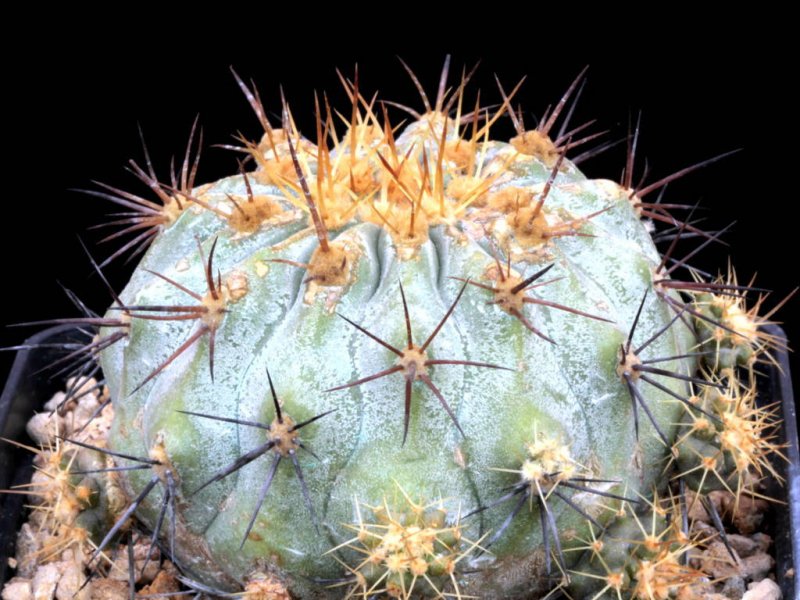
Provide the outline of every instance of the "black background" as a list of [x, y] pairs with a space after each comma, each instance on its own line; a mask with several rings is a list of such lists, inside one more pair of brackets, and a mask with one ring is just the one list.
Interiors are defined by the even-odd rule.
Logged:
[[[676, 202], [700, 202], [707, 210], [709, 230], [739, 221], [726, 239], [731, 247], [714, 246], [693, 261], [696, 266], [714, 271], [725, 269], [729, 255], [743, 280], [758, 272], [757, 284], [775, 290], [774, 299], [782, 298], [798, 284], [795, 249], [797, 190], [786, 144], [795, 146], [795, 99], [789, 91], [791, 69], [775, 29], [757, 44], [751, 37], [759, 24], [740, 22], [736, 27], [683, 22], [656, 36], [657, 24], [600, 29], [600, 37], [582, 39], [570, 26], [547, 34], [528, 25], [496, 42], [483, 42], [473, 29], [440, 36], [443, 26], [425, 27], [424, 15], [400, 37], [379, 27], [359, 32], [366, 42], [344, 50], [355, 37], [331, 29], [324, 37], [294, 29], [284, 34], [274, 21], [256, 30], [241, 14], [218, 35], [213, 24], [191, 28], [157, 22], [151, 17], [126, 33], [114, 27], [79, 25], [77, 19], [38, 34], [6, 55], [2, 205], [2, 324], [74, 315], [56, 280], [70, 287], [100, 312], [110, 300], [89, 269], [76, 238], [79, 233], [102, 258], [111, 248], [96, 248], [97, 232], [86, 232], [112, 208], [105, 202], [69, 190], [90, 187], [92, 178], [139, 193], [146, 191], [122, 168], [129, 158], [142, 158], [135, 125], [142, 124], [158, 173], [165, 178], [171, 155], [181, 155], [192, 120], [199, 113], [207, 141], [198, 179], [205, 183], [235, 171], [233, 154], [207, 146], [229, 142], [236, 131], [255, 139], [260, 127], [227, 69], [232, 64], [243, 77], [254, 77], [268, 109], [279, 110], [278, 86], [282, 83], [302, 132], [312, 133], [313, 90], [328, 90], [335, 105], [347, 106], [334, 69], [350, 74], [358, 62], [363, 91], [421, 108], [419, 97], [394, 55], [403, 56], [433, 96], [444, 54], [452, 51], [454, 72], [483, 59], [471, 91], [482, 88], [484, 103], [500, 100], [492, 75], [497, 74], [508, 90], [524, 75], [528, 77], [517, 99], [531, 117], [556, 100], [583, 66], [590, 63], [588, 82], [573, 123], [597, 117], [596, 130], [611, 128], [611, 138], [624, 136], [629, 115], [642, 111], [642, 133], [637, 174], [648, 160], [650, 181], [725, 151], [742, 148], [742, 152], [671, 185], [666, 198]], [[583, 166], [590, 176], [618, 179], [626, 153], [622, 146]], [[798, 339], [797, 299], [779, 313], [791, 338]], [[118, 289], [123, 286], [130, 268], [118, 261], [107, 272]], [[0, 346], [24, 340], [25, 330], [0, 328]], [[494, 136], [507, 139], [512, 130], [507, 120], [498, 126]], [[10, 365], [10, 354], [0, 353], [0, 381]], [[394, 46], [395, 36], [406, 40]]]

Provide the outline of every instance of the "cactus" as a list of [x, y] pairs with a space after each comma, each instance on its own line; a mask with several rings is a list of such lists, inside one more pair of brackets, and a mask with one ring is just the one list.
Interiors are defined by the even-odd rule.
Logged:
[[[448, 89], [448, 58], [435, 99], [430, 100], [408, 66], [425, 106], [399, 126], [360, 91], [358, 78], [341, 80], [352, 104], [339, 114], [317, 99], [317, 131], [301, 135], [284, 100], [279, 124], [271, 122], [255, 88], [235, 77], [265, 132], [258, 143], [242, 139], [235, 149], [246, 157], [238, 174], [199, 187], [195, 182], [203, 136], [194, 124], [184, 159], [168, 183], [159, 182], [148, 156], [131, 170], [151, 192], [150, 197], [101, 184], [87, 193], [112, 201], [124, 211], [107, 240], [127, 239], [97, 269], [131, 251], [143, 258], [106, 315], [83, 318], [98, 334], [81, 352], [82, 370], [99, 358], [115, 411], [107, 448], [77, 444], [108, 455], [118, 468], [108, 475], [129, 497], [98, 542], [100, 551], [112, 543], [134, 512], [193, 581], [220, 591], [247, 591], [269, 597], [528, 597], [560, 587], [658, 598], [701, 577], [678, 561], [693, 544], [673, 520], [665, 524], [655, 488], [664, 492], [663, 464], [674, 465], [684, 484], [702, 492], [712, 481], [741, 495], [753, 489], [755, 475], [773, 471], [766, 457], [780, 448], [768, 437], [775, 415], [757, 407], [733, 367], [750, 368], [777, 343], [757, 330], [768, 319], [742, 305], [747, 288], [731, 280], [678, 279], [689, 257], [676, 258], [674, 243], [663, 258], [649, 235], [655, 222], [701, 238], [700, 248], [716, 239], [650, 196], [698, 165], [647, 186], [633, 186], [638, 124], [628, 139], [628, 158], [622, 182], [587, 179], [578, 168], [594, 136], [568, 122], [583, 72], [533, 130], [513, 107], [516, 90], [500, 89], [501, 103], [492, 109], [467, 106], [464, 93], [470, 74]], [[517, 134], [508, 142], [491, 139], [490, 128], [501, 117], [510, 117]]]

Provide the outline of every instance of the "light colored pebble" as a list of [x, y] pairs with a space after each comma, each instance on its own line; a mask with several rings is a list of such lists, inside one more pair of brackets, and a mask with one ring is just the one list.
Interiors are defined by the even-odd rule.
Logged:
[[1, 596], [3, 600], [33, 600], [32, 582], [28, 579], [18, 577], [14, 577], [6, 583], [2, 590]]
[[34, 600], [51, 600], [55, 597], [55, 593], [60, 577], [60, 573], [56, 564], [50, 563], [51, 564], [40, 565], [33, 576], [32, 583], [33, 596]]
[[743, 600], [782, 600], [783, 596], [781, 590], [777, 584], [770, 579], [764, 579], [760, 581], [752, 583], [748, 586], [748, 590], [741, 599]]
[[85, 577], [82, 565], [73, 560], [57, 563], [61, 571], [61, 575], [56, 592], [56, 600], [91, 600], [91, 590], [88, 585], [81, 590]]

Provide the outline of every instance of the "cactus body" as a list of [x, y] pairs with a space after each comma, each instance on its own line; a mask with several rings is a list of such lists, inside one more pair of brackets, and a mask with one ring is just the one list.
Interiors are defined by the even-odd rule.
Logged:
[[[364, 589], [433, 593], [440, 587], [482, 597], [513, 597], [549, 588], [542, 543], [548, 523], [534, 501], [526, 502], [504, 528], [518, 498], [494, 505], [512, 485], [555, 486], [582, 477], [611, 481], [586, 486], [622, 495], [651, 489], [659, 471], [651, 469], [667, 452], [620, 373], [621, 352], [660, 259], [627, 190], [607, 180], [588, 180], [541, 135], [542, 151], [519, 137], [509, 143], [473, 138], [439, 109], [410, 124], [396, 140], [366, 117], [355, 120], [342, 140], [325, 153], [289, 128], [271, 130], [253, 152], [258, 169], [185, 192], [173, 222], [165, 224], [120, 297], [132, 320], [127, 341], [105, 350], [101, 360], [116, 404], [111, 447], [118, 452], [159, 458], [173, 472], [177, 487], [175, 549], [177, 559], [197, 580], [235, 591], [265, 572], [301, 597], [342, 595], [325, 583], [345, 577], [354, 593]], [[362, 546], [347, 540], [379, 520], [375, 507], [413, 525], [414, 506], [435, 507], [443, 516], [435, 529], [454, 537], [401, 556], [379, 539]], [[278, 426], [266, 371], [270, 371], [283, 416], [295, 424], [333, 410], [295, 432], [291, 453], [274, 446], [242, 468], [202, 487], [228, 465], [269, 441]], [[634, 348], [669, 325], [676, 313], [657, 295], [648, 294], [636, 324]], [[670, 436], [684, 408], [665, 391], [641, 384], [640, 393], [660, 428]], [[553, 495], [548, 503], [563, 547], [586, 528], [586, 517]], [[680, 319], [647, 347], [652, 357], [686, 354], [695, 342]], [[560, 490], [585, 513], [604, 523], [613, 516], [601, 508], [615, 499], [561, 486]], [[202, 318], [152, 320], [143, 316], [189, 314], [150, 308], [203, 305]], [[140, 506], [139, 515], [153, 527], [164, 491], [159, 486]], [[133, 498], [151, 479], [150, 471], [131, 471], [122, 479]], [[514, 292], [516, 283], [553, 264], [533, 288]], [[538, 442], [565, 458], [554, 464], [531, 450]], [[691, 373], [692, 359], [665, 362], [672, 371]], [[666, 390], [685, 395], [684, 382], [659, 378]], [[271, 430], [213, 419], [210, 415], [272, 426]], [[248, 527], [266, 481], [270, 485], [247, 536]], [[345, 385], [394, 368], [396, 372], [349, 387]], [[401, 566], [375, 557], [377, 549], [404, 562]], [[559, 481], [538, 477], [558, 464]], [[210, 285], [205, 272], [210, 251], [214, 254]], [[555, 304], [522, 303], [521, 295]], [[481, 551], [478, 543], [492, 539], [490, 552]], [[411, 387], [407, 418], [405, 389]], [[436, 329], [458, 297], [451, 315]], [[213, 336], [213, 379], [209, 364]]]

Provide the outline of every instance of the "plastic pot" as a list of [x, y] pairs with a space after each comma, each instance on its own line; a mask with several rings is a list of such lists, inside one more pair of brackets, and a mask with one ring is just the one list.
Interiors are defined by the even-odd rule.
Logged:
[[[784, 486], [772, 481], [766, 493], [783, 503], [773, 503], [766, 519], [765, 528], [774, 540], [776, 559], [775, 573], [785, 599], [800, 598], [800, 582], [797, 577], [800, 555], [800, 452], [798, 448], [797, 418], [787, 352], [774, 352], [780, 368], [770, 365], [766, 376], [759, 379], [759, 402], [780, 404], [782, 423], [778, 436], [787, 446], [785, 453], [790, 462], [776, 460], [776, 468], [786, 479]], [[45, 330], [27, 339], [25, 345], [42, 347], [19, 351], [0, 399], [0, 432], [3, 438], [32, 444], [24, 430], [28, 419], [57, 391], [64, 388], [63, 380], [49, 379], [46, 373], [36, 373], [59, 357], [59, 350], [46, 345], [68, 341], [85, 339], [74, 326], [61, 326]], [[25, 517], [25, 496], [17, 494], [0, 494], [0, 590], [11, 574], [7, 559], [14, 556], [16, 535]], [[0, 443], [0, 490], [29, 482], [32, 472], [32, 454], [9, 443]], [[766, 328], [773, 336], [786, 339], [782, 329], [776, 326]]]

